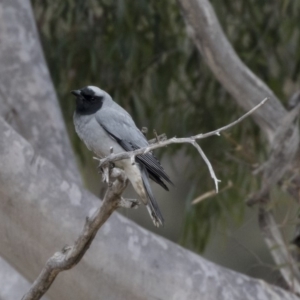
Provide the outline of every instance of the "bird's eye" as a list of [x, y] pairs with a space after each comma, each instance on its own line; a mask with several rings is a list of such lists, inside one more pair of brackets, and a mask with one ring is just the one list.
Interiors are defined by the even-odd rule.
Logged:
[[90, 102], [94, 102], [96, 100], [95, 97], [91, 97], [90, 100]]

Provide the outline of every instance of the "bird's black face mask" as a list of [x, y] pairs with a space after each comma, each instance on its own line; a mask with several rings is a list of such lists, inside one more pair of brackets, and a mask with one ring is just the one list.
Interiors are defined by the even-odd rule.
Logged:
[[95, 96], [95, 95], [92, 90], [86, 89], [85, 88], [81, 90], [75, 90], [71, 92], [75, 97], [76, 95], [76, 113], [83, 115], [90, 115], [95, 113], [102, 107], [103, 101], [103, 97], [101, 96]]

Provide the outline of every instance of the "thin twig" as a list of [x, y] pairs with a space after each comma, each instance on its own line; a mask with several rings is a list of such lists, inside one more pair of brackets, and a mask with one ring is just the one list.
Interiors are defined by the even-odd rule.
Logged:
[[[193, 205], [197, 204], [208, 198], [215, 196], [217, 194], [215, 190], [211, 190], [207, 192], [206, 192], [203, 194], [194, 199], [191, 203]], [[233, 185], [232, 181], [229, 180], [227, 185], [220, 190], [219, 192], [223, 192], [233, 187]]]
[[221, 182], [221, 180], [218, 180], [216, 176], [214, 171], [210, 162], [203, 151], [199, 145], [196, 141], [192, 141], [191, 144], [196, 148], [206, 164], [207, 165], [211, 176], [214, 181], [215, 185], [216, 193], [218, 193], [218, 182]]
[[162, 134], [161, 134], [154, 138], [149, 140], [148, 141], [149, 144], [153, 144], [157, 142], [157, 137], [158, 139], [158, 141], [161, 142], [167, 140], [167, 137], [165, 133], [164, 133]]
[[[106, 157], [101, 159], [95, 157], [93, 158], [100, 161], [99, 166], [104, 165], [109, 162], [114, 162], [119, 160], [131, 158], [131, 162], [135, 156], [145, 154], [155, 149], [159, 148], [164, 147], [171, 144], [177, 144], [188, 143], [193, 144], [197, 140], [203, 139], [215, 135], [220, 135], [220, 132], [224, 131], [230, 128], [239, 123], [267, 102], [269, 98], [265, 98], [261, 102], [239, 118], [235, 121], [231, 123], [216, 130], [203, 134], [199, 134], [194, 136], [182, 138], [178, 138], [174, 137], [170, 139], [156, 143], [151, 144], [146, 147], [135, 150], [134, 151], [117, 153], [111, 154]], [[216, 177], [212, 167], [205, 155], [205, 160], [201, 153], [202, 152], [204, 154], [202, 150], [200, 150], [201, 152], [199, 152], [205, 161], [209, 168], [210, 173], [215, 183], [216, 187], [216, 191], [218, 191], [218, 180]], [[196, 147], [198, 151], [199, 149]]]
[[249, 111], [243, 115], [235, 121], [227, 125], [222, 127], [219, 129], [209, 132], [205, 134], [200, 134], [194, 137], [194, 139], [206, 138], [210, 136], [216, 135], [220, 135], [219, 133], [228, 129], [234, 126], [239, 123], [246, 118], [263, 105], [270, 99], [268, 98], [266, 98], [259, 103], [259, 104], [254, 107]]

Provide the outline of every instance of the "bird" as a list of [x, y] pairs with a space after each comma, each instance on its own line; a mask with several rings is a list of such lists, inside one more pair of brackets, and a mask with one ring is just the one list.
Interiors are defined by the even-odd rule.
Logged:
[[[129, 113], [113, 100], [108, 93], [96, 86], [87, 86], [70, 92], [76, 97], [76, 107], [73, 116], [73, 120], [76, 132], [80, 139], [84, 142], [88, 149], [94, 152], [98, 158], [103, 158], [111, 154], [111, 148], [116, 153], [127, 152], [139, 149], [148, 146], [149, 144], [144, 134], [140, 131]], [[173, 185], [173, 184], [161, 165], [159, 160], [154, 156], [152, 152], [136, 156], [134, 164], [130, 159], [119, 160], [115, 162], [115, 166], [124, 170], [126, 177], [128, 178], [143, 204], [145, 204], [152, 220], [156, 228], [164, 224], [164, 219], [150, 185], [149, 178], [166, 190], [170, 191], [166, 183]]]

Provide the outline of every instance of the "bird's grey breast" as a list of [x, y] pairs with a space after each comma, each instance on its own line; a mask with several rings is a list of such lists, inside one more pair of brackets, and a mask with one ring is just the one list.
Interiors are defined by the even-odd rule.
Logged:
[[118, 144], [115, 140], [112, 139], [97, 121], [94, 114], [92, 115], [80, 115], [75, 112], [73, 118], [76, 132], [80, 138], [86, 145], [89, 150], [93, 151], [96, 155], [100, 157], [104, 157], [110, 154], [110, 149], [112, 146], [115, 153], [124, 151]]

